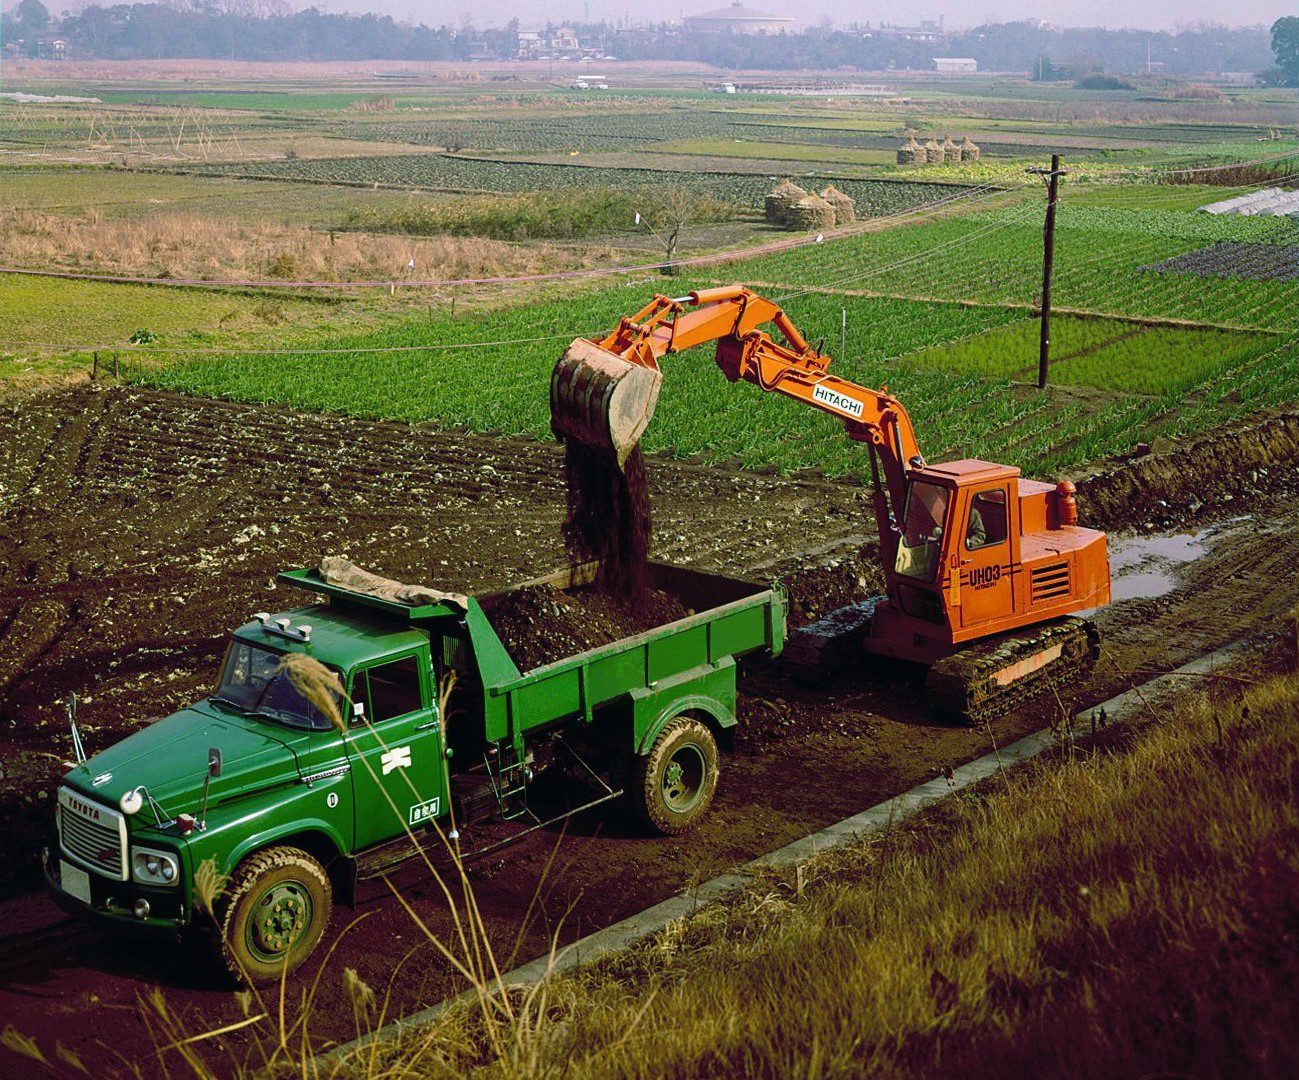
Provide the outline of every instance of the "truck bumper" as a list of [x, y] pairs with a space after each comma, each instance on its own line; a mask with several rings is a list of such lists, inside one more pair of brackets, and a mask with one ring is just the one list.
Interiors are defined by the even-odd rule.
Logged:
[[[89, 874], [89, 902], [67, 892], [62, 881], [62, 860], [56, 848], [46, 847], [42, 852], [41, 860], [45, 885], [57, 905], [74, 918], [101, 927], [180, 937], [186, 925], [181, 902], [182, 887], [162, 889], [138, 885], [132, 882], [110, 881], [95, 874]], [[135, 912], [135, 905], [141, 899], [149, 904], [149, 913], [142, 917]]]

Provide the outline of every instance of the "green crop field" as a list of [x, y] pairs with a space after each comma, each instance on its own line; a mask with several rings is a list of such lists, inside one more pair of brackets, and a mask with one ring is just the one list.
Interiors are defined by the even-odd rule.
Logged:
[[[1299, 329], [1299, 282], [1226, 280], [1149, 271], [1142, 268], [1220, 240], [1292, 244], [1299, 229], [1285, 218], [1220, 217], [1159, 210], [1127, 210], [1073, 205], [1065, 201], [1058, 214], [1053, 299], [1058, 307], [1141, 318], [1174, 319], [1284, 332]], [[784, 288], [819, 287], [992, 304], [1034, 305], [1041, 287], [1041, 205], [1027, 203], [1019, 207], [959, 217], [842, 240], [829, 249], [802, 249], [754, 260], [746, 266], [750, 278]]]
[[[405, 322], [385, 332], [331, 340], [330, 348], [358, 350], [313, 356], [201, 357], [140, 371], [144, 381], [181, 390], [413, 421], [429, 420], [545, 438], [549, 430], [547, 389], [550, 367], [573, 337], [600, 334], [647, 301], [656, 284], [608, 288], [574, 299], [563, 299], [471, 318]], [[650, 448], [794, 468], [820, 466], [847, 473], [861, 468], [861, 451], [834, 437], [836, 421], [746, 387], [729, 388], [705, 349], [669, 359], [662, 403], [647, 443]], [[848, 354], [835, 370], [866, 383], [901, 382], [895, 389], [912, 390], [918, 415], [936, 440], [951, 444], [1035, 406], [995, 405], [989, 383], [979, 377], [892, 367], [888, 360], [913, 349], [972, 334], [1018, 317], [1014, 312], [856, 298], [849, 301]], [[812, 333], [839, 326], [841, 305], [837, 299], [809, 295], [790, 304], [791, 313]], [[414, 345], [429, 348], [408, 353], [374, 354], [359, 350]], [[505, 341], [511, 343], [467, 349], [444, 348], [468, 341]]]
[[[1052, 319], [1050, 381], [1057, 385], [1086, 386], [1136, 394], [1159, 395], [1186, 390], [1248, 359], [1265, 355], [1277, 344], [1273, 335], [1219, 330], [1148, 325], [1115, 320], [1063, 316]], [[907, 359], [922, 369], [977, 373], [986, 377], [1037, 380], [1040, 323], [1035, 319], [1029, 319], [953, 343], [918, 351]]]
[[[201, 174], [454, 191], [514, 192], [616, 186], [622, 188], [646, 188], [668, 184], [682, 184], [702, 195], [757, 207], [775, 183], [770, 177], [743, 173], [690, 172], [632, 168], [604, 169], [583, 166], [509, 161], [440, 154], [210, 164], [186, 170]], [[829, 173], [800, 175], [805, 184], [835, 183], [856, 200], [864, 213], [893, 213], [934, 200], [952, 192], [953, 185], [847, 179]]]
[[[928, 453], [1000, 457], [1036, 472], [1126, 450], [1139, 439], [1186, 430], [1296, 397], [1299, 381], [1299, 281], [1233, 280], [1184, 272], [1166, 261], [1221, 242], [1293, 246], [1299, 229], [1286, 219], [1213, 218], [1188, 211], [1294, 168], [1291, 98], [1242, 94], [1211, 102], [1160, 100], [1123, 91], [1094, 95], [991, 78], [900, 84], [897, 98], [706, 94], [698, 85], [650, 84], [591, 94], [513, 77], [406, 83], [359, 75], [336, 81], [290, 76], [272, 86], [238, 80], [31, 82], [29, 90], [100, 96], [101, 103], [7, 105], [0, 115], [0, 210], [9, 229], [58, 234], [58, 220], [128, 219], [117, 258], [150, 267], [145, 224], [181, 214], [219, 234], [228, 220], [299, 228], [294, 244], [417, 244], [411, 233], [471, 250], [498, 237], [497, 260], [532, 250], [523, 237], [563, 237], [564, 267], [647, 260], [663, 250], [659, 237], [629, 224], [642, 192], [680, 184], [711, 208], [684, 231], [679, 258], [772, 235], [754, 212], [782, 175], [815, 189], [832, 182], [855, 199], [861, 218], [897, 215], [944, 200], [943, 214], [698, 271], [698, 284], [743, 281], [780, 300], [847, 378], [897, 390], [914, 414]], [[688, 280], [653, 277], [639, 281], [354, 293], [330, 301], [40, 279], [0, 279], [0, 327], [7, 364], [22, 364], [27, 341], [50, 363], [83, 363], [84, 346], [123, 345], [135, 330], [149, 329], [156, 344], [123, 353], [128, 377], [194, 392], [547, 438], [547, 371], [571, 337], [603, 332], [658, 290], [685, 291]], [[669, 359], [662, 408], [648, 438], [650, 448], [760, 465], [860, 473], [864, 458], [830, 419], [749, 387], [727, 387], [704, 352]], [[1069, 167], [1057, 227], [1052, 387], [1034, 389], [1041, 266], [1042, 191], [1022, 171], [1059, 149]], [[972, 136], [986, 155], [976, 164], [898, 167], [893, 154], [908, 129], [925, 139]], [[1171, 169], [1243, 163], [1246, 171], [1203, 174], [1214, 186], [1161, 183]], [[252, 267], [294, 255], [249, 248]]]

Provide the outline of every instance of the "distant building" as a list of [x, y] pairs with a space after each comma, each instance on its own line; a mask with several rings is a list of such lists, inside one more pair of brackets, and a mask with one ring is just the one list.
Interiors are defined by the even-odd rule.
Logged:
[[750, 8], [737, 1], [728, 6], [697, 15], [684, 17], [683, 23], [687, 33], [726, 33], [767, 35], [785, 33], [792, 29], [794, 20], [789, 17], [777, 16]]
[[894, 38], [921, 44], [938, 45], [945, 37], [943, 21], [941, 17], [938, 21], [922, 20], [918, 26], [899, 26], [884, 24], [873, 30], [867, 29], [860, 34], [864, 37]]
[[973, 74], [978, 72], [978, 62], [973, 58], [960, 58], [936, 57], [932, 58], [938, 73], [947, 74]]
[[551, 59], [579, 59], [596, 51], [583, 48], [574, 30], [566, 25], [558, 27], [549, 27], [539, 31], [520, 30], [516, 35], [517, 41], [515, 57], [522, 60]]

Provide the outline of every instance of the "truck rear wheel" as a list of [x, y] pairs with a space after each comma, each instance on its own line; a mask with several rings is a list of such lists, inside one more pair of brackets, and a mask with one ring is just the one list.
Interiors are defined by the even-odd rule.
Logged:
[[719, 774], [719, 757], [717, 745], [709, 729], [700, 721], [688, 716], [678, 716], [667, 723], [657, 737], [649, 753], [634, 759], [630, 789], [636, 810], [643, 820], [662, 835], [675, 835], [693, 827], [706, 812], [715, 793]]
[[278, 981], [286, 970], [290, 973], [308, 957], [321, 939], [332, 912], [332, 888], [321, 863], [305, 852], [291, 847], [272, 847], [251, 855], [240, 864], [227, 887], [220, 925], [222, 960], [231, 975], [242, 982], [256, 985]]

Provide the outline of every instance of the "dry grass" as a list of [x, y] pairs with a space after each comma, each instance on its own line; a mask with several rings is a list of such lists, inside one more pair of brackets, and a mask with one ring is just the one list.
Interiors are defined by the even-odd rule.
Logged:
[[297, 226], [168, 212], [146, 219], [113, 218], [94, 212], [79, 216], [57, 215], [29, 209], [0, 209], [0, 263], [18, 267], [134, 276], [208, 279], [344, 281], [480, 277], [537, 272], [578, 265], [583, 255], [536, 243], [524, 246], [474, 237], [411, 238], [348, 232], [328, 234]]
[[593, 971], [554, 980], [542, 1023], [528, 1032], [526, 1064], [485, 1049], [470, 1011], [454, 1012], [387, 1062], [366, 1062], [368, 1076], [616, 1076], [1043, 1075], [1295, 1075], [1299, 1051], [1291, 1035], [1298, 1017], [1299, 848], [1294, 779], [1299, 773], [1299, 680], [1291, 676], [1249, 691], [1244, 703], [1199, 701], [1149, 727], [1129, 747], [1034, 766], [979, 796], [960, 796], [920, 822], [863, 847], [827, 858], [798, 879], [782, 880], [668, 929], [651, 944]]

